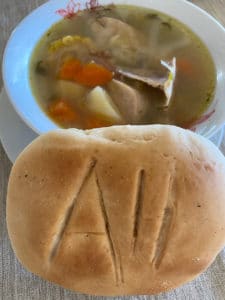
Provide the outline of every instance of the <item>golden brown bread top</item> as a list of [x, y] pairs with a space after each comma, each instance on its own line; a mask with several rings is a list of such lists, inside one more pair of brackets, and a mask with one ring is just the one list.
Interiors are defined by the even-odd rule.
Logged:
[[73, 130], [60, 130], [41, 136], [25, 149], [14, 165], [9, 181], [7, 203], [7, 222], [9, 235], [17, 257], [26, 268], [48, 280], [55, 282], [67, 288], [86, 293], [104, 295], [155, 294], [175, 287], [190, 280], [208, 267], [225, 243], [225, 159], [216, 147], [209, 141], [191, 132], [171, 126], [155, 125], [153, 126], [121, 126], [87, 131]]

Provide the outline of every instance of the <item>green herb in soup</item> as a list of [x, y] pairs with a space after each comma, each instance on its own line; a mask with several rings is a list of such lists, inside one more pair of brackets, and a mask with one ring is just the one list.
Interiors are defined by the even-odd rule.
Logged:
[[82, 11], [70, 18], [64, 19], [54, 25], [41, 39], [33, 53], [30, 66], [30, 74], [31, 84], [35, 97], [42, 108], [51, 119], [64, 128], [75, 127], [85, 129], [122, 124], [152, 124], [156, 123], [177, 125], [183, 127], [188, 127], [199, 119], [209, 106], [213, 98], [216, 78], [214, 65], [209, 52], [201, 40], [183, 24], [163, 14], [147, 9], [130, 6], [111, 5]]

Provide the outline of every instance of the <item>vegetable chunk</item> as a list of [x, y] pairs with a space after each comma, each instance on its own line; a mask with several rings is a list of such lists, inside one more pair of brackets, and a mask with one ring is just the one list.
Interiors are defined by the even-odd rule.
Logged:
[[105, 90], [98, 86], [89, 93], [87, 98], [86, 105], [87, 109], [91, 112], [104, 118], [115, 123], [121, 122], [122, 118], [117, 108], [114, 104], [111, 98], [107, 92]]
[[108, 70], [102, 66], [97, 64], [93, 62], [86, 64], [81, 64], [81, 62], [75, 59], [71, 59], [67, 61], [62, 65], [62, 66], [59, 73], [59, 78], [63, 80], [69, 80], [74, 81], [85, 86], [91, 87], [95, 87], [99, 85], [104, 85], [111, 81], [113, 77], [113, 73]]
[[77, 121], [79, 118], [78, 114], [75, 111], [71, 105], [67, 103], [64, 99], [58, 99], [49, 105], [49, 109], [48, 111], [50, 116], [55, 120], [59, 122], [66, 123]]

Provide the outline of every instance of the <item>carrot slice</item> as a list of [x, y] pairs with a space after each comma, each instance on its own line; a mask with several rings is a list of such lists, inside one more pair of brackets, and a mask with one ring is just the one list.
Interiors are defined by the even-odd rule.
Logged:
[[74, 59], [70, 59], [65, 62], [64, 63], [61, 68], [58, 75], [59, 79], [65, 80], [69, 80], [73, 81], [76, 74], [80, 72], [82, 69], [82, 65], [79, 60]]
[[95, 87], [99, 85], [103, 85], [107, 83], [112, 80], [114, 74], [102, 66], [95, 63], [90, 63], [82, 65], [80, 61], [75, 59], [70, 59], [65, 62], [64, 63], [61, 68], [58, 75], [58, 78], [62, 80], [67, 80], [74, 81], [80, 84], [90, 87]]
[[95, 63], [90, 63], [85, 65], [84, 65], [81, 71], [77, 73], [74, 79], [79, 83], [89, 87], [95, 87], [100, 85], [100, 86], [105, 84], [112, 80], [114, 74], [102, 66]]
[[56, 121], [61, 123], [65, 123], [72, 122], [79, 120], [79, 116], [75, 111], [72, 106], [71, 106], [65, 101], [63, 99], [59, 99], [59, 100], [54, 101], [49, 107], [48, 111], [50, 116], [51, 117]]
[[87, 117], [84, 124], [85, 128], [86, 129], [90, 129], [104, 127], [111, 126], [112, 124], [112, 123], [102, 120], [93, 116], [87, 116]]
[[179, 70], [183, 73], [190, 76], [194, 74], [195, 70], [194, 66], [192, 62], [186, 59], [181, 59], [177, 60], [177, 66], [178, 70]]

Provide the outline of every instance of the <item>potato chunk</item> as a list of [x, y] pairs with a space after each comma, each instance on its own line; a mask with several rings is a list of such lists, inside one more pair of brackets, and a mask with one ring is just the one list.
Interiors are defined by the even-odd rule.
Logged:
[[79, 102], [85, 95], [87, 93], [88, 89], [85, 87], [81, 85], [74, 82], [63, 80], [58, 80], [55, 85], [55, 92], [59, 97], [64, 98], [70, 100], [75, 100]]
[[87, 109], [91, 112], [102, 117], [106, 118], [106, 119], [114, 122], [115, 123], [120, 123], [122, 122], [122, 118], [118, 110], [108, 93], [102, 88], [98, 86], [95, 88], [88, 94], [86, 104]]

